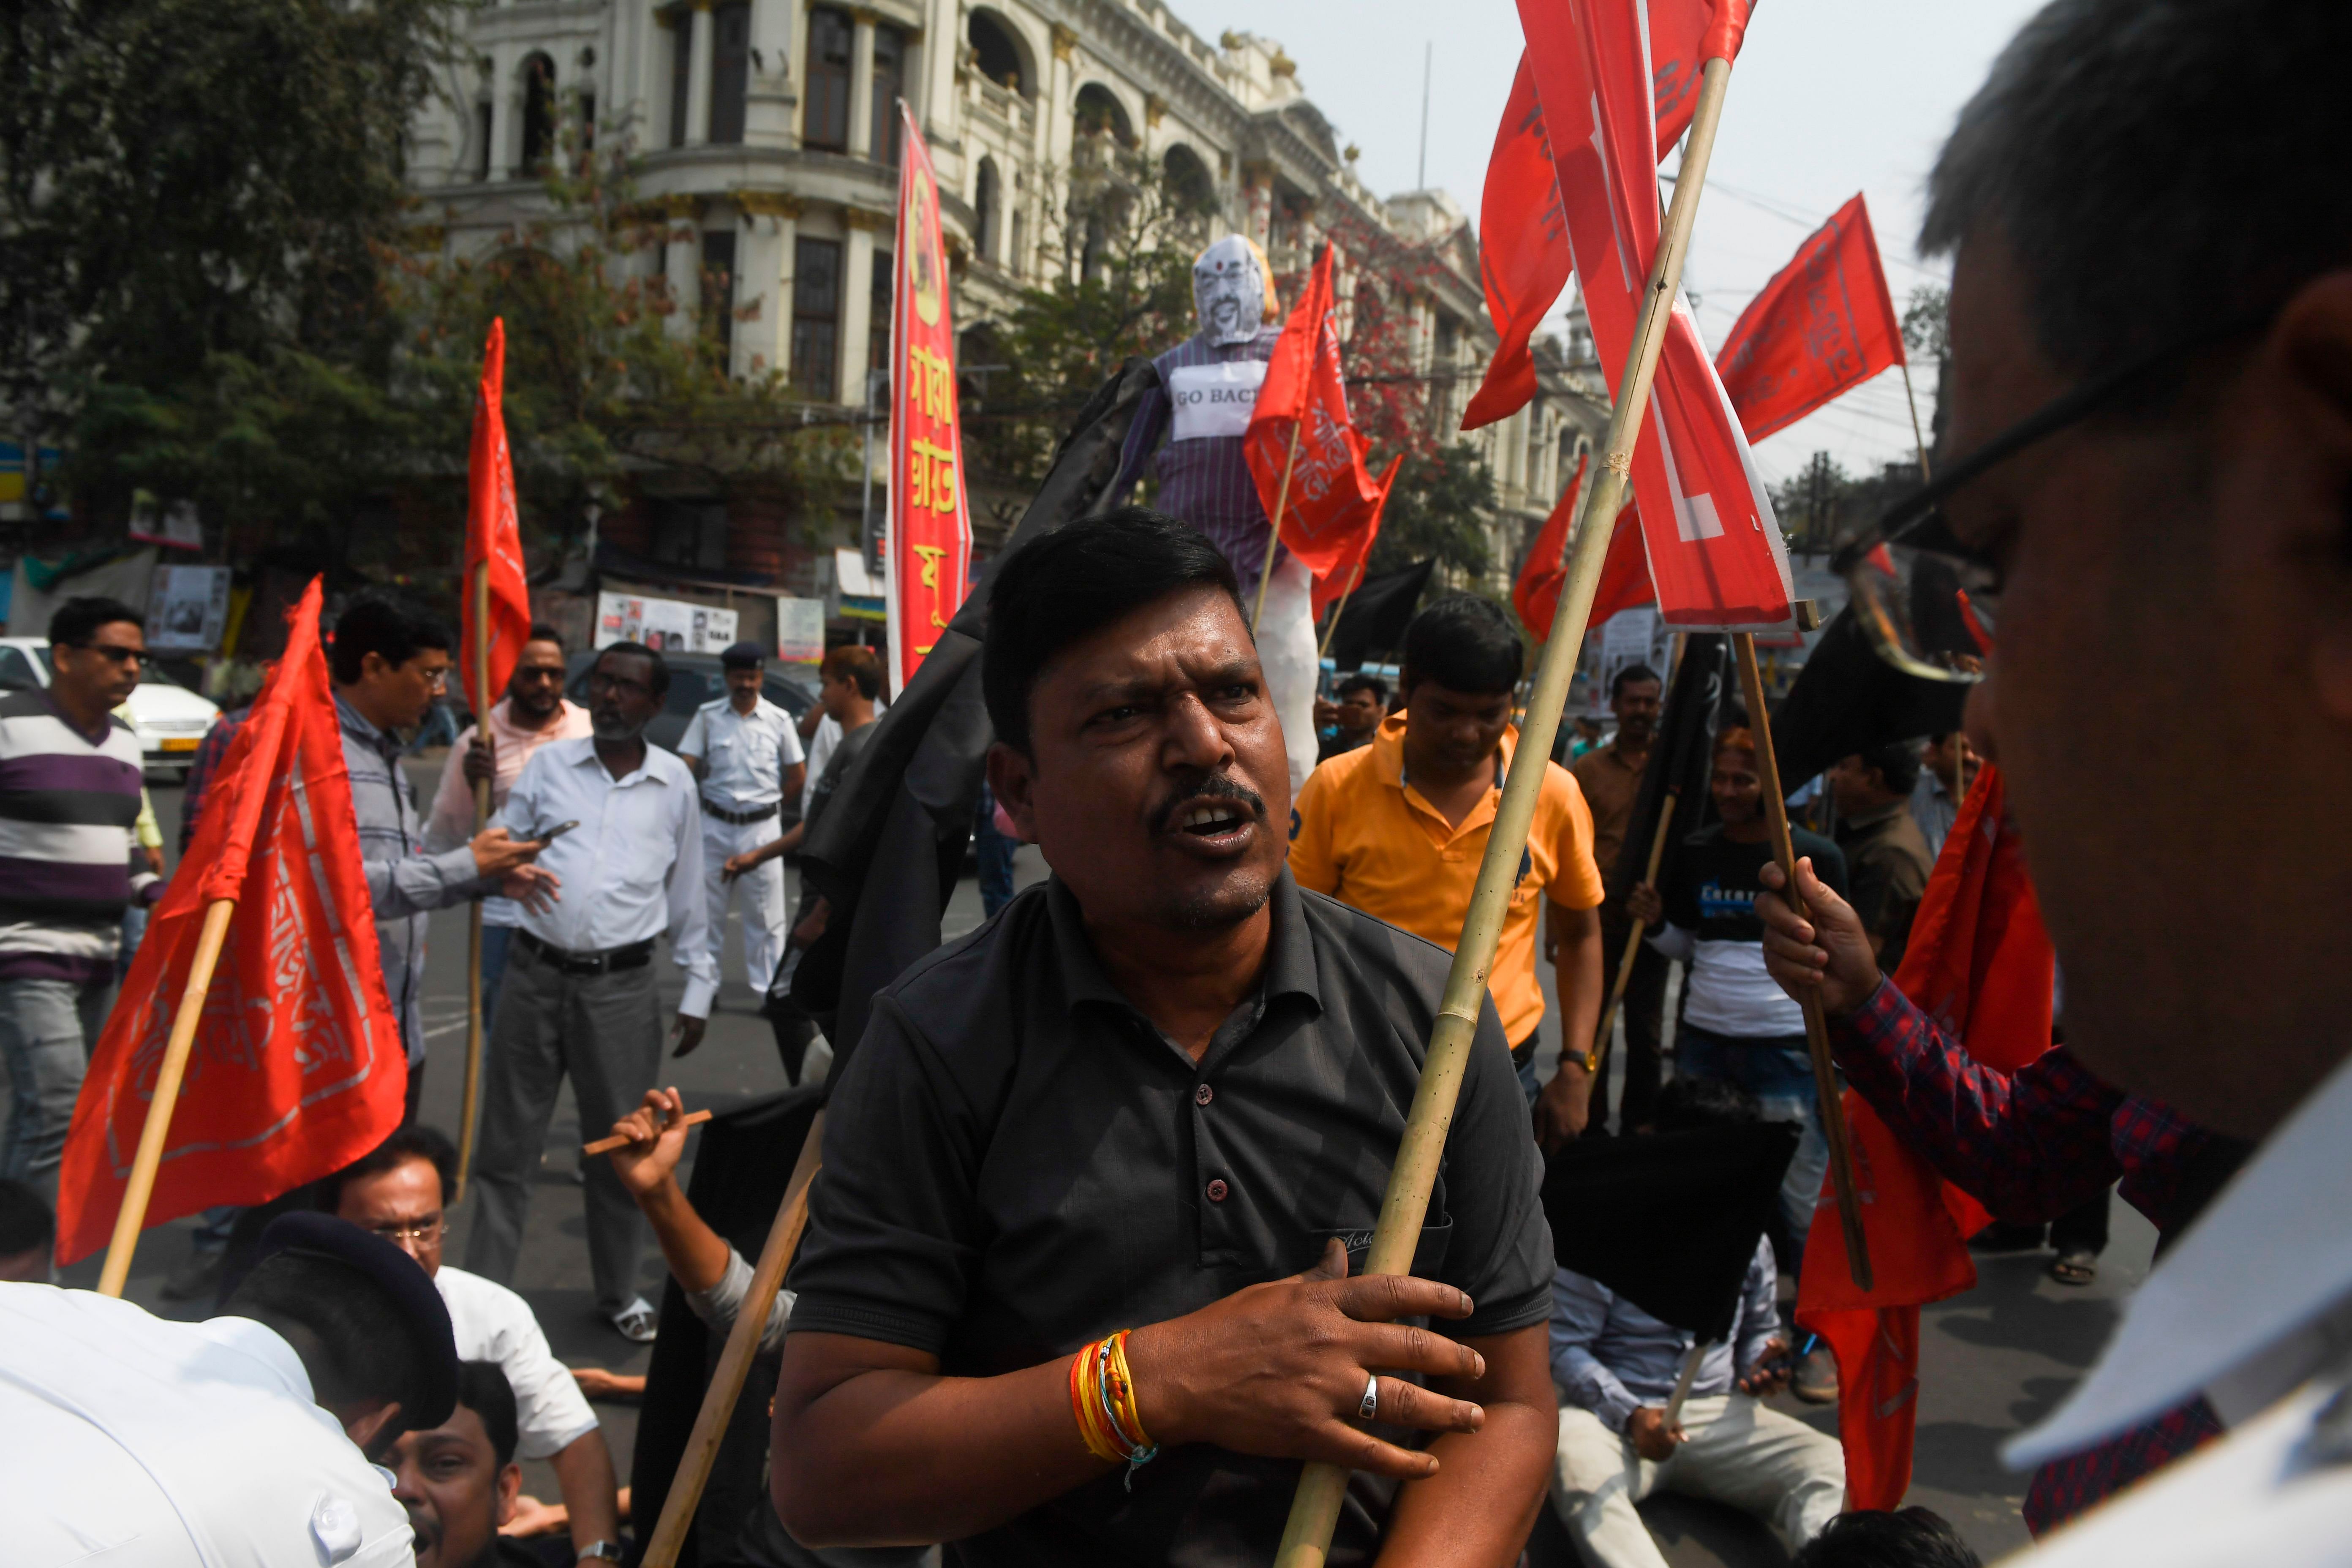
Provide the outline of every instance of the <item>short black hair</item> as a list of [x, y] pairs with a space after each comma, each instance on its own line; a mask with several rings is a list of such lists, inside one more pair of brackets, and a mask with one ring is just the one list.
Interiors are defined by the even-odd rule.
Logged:
[[1980, 1568], [1981, 1560], [1948, 1521], [1928, 1509], [1914, 1506], [1895, 1511], [1862, 1510], [1838, 1515], [1794, 1556], [1790, 1568]]
[[1611, 683], [1610, 695], [1612, 701], [1622, 697], [1624, 688], [1630, 684], [1644, 681], [1663, 684], [1662, 678], [1646, 665], [1637, 663], [1626, 667], [1616, 673]]
[[864, 700], [872, 700], [879, 697], [882, 682], [882, 667], [872, 649], [854, 644], [844, 644], [828, 650], [824, 656], [819, 668], [820, 679], [846, 678], [853, 683]]
[[1524, 663], [1524, 647], [1510, 615], [1494, 601], [1475, 595], [1456, 594], [1439, 599], [1415, 616], [1404, 632], [1400, 684], [1409, 706], [1413, 687], [1429, 680], [1450, 690], [1470, 694], [1509, 692], [1517, 687]]
[[1751, 1092], [1731, 1080], [1712, 1076], [1677, 1076], [1660, 1089], [1654, 1102], [1650, 1124], [1653, 1130], [1661, 1133], [1751, 1124], [1761, 1121], [1761, 1106]]
[[1127, 506], [1097, 520], [1076, 521], [1031, 541], [1000, 562], [990, 586], [988, 630], [982, 658], [982, 697], [997, 739], [1026, 753], [1030, 746], [1029, 700], [1040, 673], [1060, 651], [1143, 607], [1187, 589], [1212, 588], [1223, 591], [1246, 620], [1234, 568], [1202, 533], [1189, 524], [1143, 506]]
[[16, 1179], [0, 1179], [0, 1256], [13, 1257], [39, 1248], [47, 1248], [54, 1241], [56, 1230], [54, 1212], [37, 1188]]
[[1343, 699], [1360, 690], [1370, 690], [1377, 702], [1383, 706], [1387, 704], [1389, 694], [1388, 685], [1382, 679], [1359, 671], [1343, 677], [1339, 681], [1336, 688], [1336, 695]]
[[143, 628], [143, 615], [124, 602], [107, 596], [82, 596], [67, 599], [52, 614], [47, 638], [53, 647], [85, 647], [101, 626], [125, 622]]
[[518, 1405], [509, 1379], [497, 1363], [486, 1361], [462, 1361], [457, 1369], [457, 1401], [459, 1406], [474, 1411], [480, 1420], [496, 1455], [496, 1468], [500, 1470], [513, 1461], [519, 1440]]
[[533, 622], [525, 638], [525, 642], [546, 642], [553, 644], [561, 650], [566, 647], [562, 634], [551, 624], [541, 622]]
[[1867, 748], [1857, 753], [1862, 764], [1880, 772], [1886, 789], [1896, 795], [1907, 796], [1916, 785], [1922, 764], [1921, 751], [1916, 742], [1897, 742]]
[[428, 1402], [430, 1352], [390, 1293], [357, 1268], [317, 1253], [285, 1249], [263, 1258], [222, 1304], [223, 1314], [252, 1318], [286, 1338], [309, 1373], [316, 1403], [327, 1407], [364, 1399], [398, 1400], [404, 1410], [378, 1443], [386, 1444], [410, 1426], [407, 1415], [424, 1409]]
[[394, 668], [408, 662], [425, 649], [448, 651], [455, 646], [446, 625], [416, 606], [386, 595], [369, 595], [356, 600], [344, 609], [335, 624], [330, 656], [331, 671], [336, 683], [352, 686], [362, 678], [364, 656], [373, 652]]
[[445, 1205], [455, 1192], [458, 1152], [448, 1136], [429, 1125], [415, 1123], [398, 1128], [373, 1150], [321, 1181], [318, 1195], [321, 1211], [331, 1214], [339, 1208], [341, 1193], [346, 1184], [388, 1172], [409, 1161], [422, 1159], [432, 1164], [440, 1181]]
[[610, 644], [597, 649], [589, 668], [592, 673], [605, 657], [614, 654], [630, 655], [646, 659], [651, 666], [650, 680], [652, 695], [657, 700], [666, 697], [670, 686], [670, 672], [668, 665], [660, 651], [643, 644], [632, 641], [623, 641]]

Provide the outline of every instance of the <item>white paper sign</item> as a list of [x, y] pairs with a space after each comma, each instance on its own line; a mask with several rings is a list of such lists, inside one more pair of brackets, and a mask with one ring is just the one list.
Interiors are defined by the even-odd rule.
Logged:
[[605, 593], [600, 595], [594, 646], [601, 647], [620, 642], [637, 642], [660, 651], [718, 654], [737, 640], [738, 611], [649, 596]]
[[1170, 373], [1170, 390], [1175, 416], [1172, 439], [1180, 441], [1213, 437], [1240, 437], [1245, 434], [1255, 404], [1268, 367], [1265, 361], [1246, 359], [1208, 364], [1180, 367]]
[[158, 565], [151, 582], [148, 631], [148, 646], [160, 651], [206, 652], [217, 647], [225, 629], [231, 583], [231, 569], [226, 566]]
[[777, 657], [780, 662], [815, 665], [822, 660], [824, 651], [824, 601], [817, 599], [806, 599], [779, 595], [777, 599]]

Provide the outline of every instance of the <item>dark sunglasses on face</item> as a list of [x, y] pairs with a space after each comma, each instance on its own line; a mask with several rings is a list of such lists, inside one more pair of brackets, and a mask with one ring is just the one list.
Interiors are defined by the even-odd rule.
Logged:
[[118, 666], [143, 662], [146, 657], [145, 650], [127, 647], [92, 643], [66, 644], [71, 647], [96, 652]]

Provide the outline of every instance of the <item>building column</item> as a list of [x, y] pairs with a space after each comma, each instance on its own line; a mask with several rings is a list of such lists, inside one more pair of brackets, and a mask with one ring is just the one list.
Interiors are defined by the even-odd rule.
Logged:
[[859, 209], [844, 208], [845, 237], [836, 384], [838, 400], [844, 405], [863, 408], [868, 363], [868, 340], [872, 312], [871, 284], [876, 230], [885, 219]]
[[745, 136], [746, 144], [787, 147], [797, 144], [797, 93], [794, 83], [800, 58], [800, 33], [803, 21], [802, 0], [752, 0], [751, 38], [754, 55], [747, 93]]
[[847, 147], [851, 157], [866, 158], [873, 156], [870, 133], [873, 108], [873, 80], [875, 15], [862, 9], [853, 12], [853, 40]]
[[699, 326], [701, 264], [698, 203], [691, 196], [673, 196], [666, 203], [666, 223], [663, 258], [665, 280], [675, 309], [666, 327], [672, 337], [689, 337]]
[[738, 237], [737, 305], [753, 313], [734, 322], [731, 374], [740, 376], [788, 372], [792, 307], [790, 288], [799, 205], [792, 199], [776, 193], [743, 192], [736, 197], [749, 221]]
[[709, 0], [693, 0], [686, 20], [690, 31], [686, 138], [687, 145], [701, 145], [708, 142], [709, 116], [713, 36]]

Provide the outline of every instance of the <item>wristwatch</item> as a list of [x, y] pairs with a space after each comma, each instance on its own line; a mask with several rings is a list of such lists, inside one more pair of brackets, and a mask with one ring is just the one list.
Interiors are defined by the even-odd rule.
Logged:
[[575, 1559], [576, 1563], [586, 1563], [593, 1559], [617, 1563], [623, 1561], [623, 1553], [618, 1544], [613, 1541], [600, 1539], [578, 1549]]

